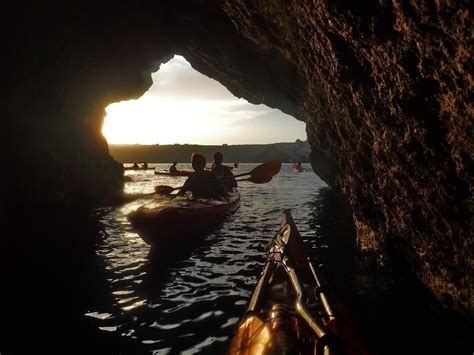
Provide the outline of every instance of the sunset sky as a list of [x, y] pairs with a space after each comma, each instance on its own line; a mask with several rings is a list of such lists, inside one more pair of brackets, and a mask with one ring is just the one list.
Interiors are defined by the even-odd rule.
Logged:
[[220, 83], [199, 73], [181, 56], [175, 56], [171, 61], [161, 65], [159, 71], [152, 74], [153, 84], [150, 88], [140, 99], [113, 103], [106, 108], [107, 115], [104, 121], [103, 133], [109, 143], [116, 144], [185, 144], [238, 144], [291, 142], [297, 139], [306, 140], [305, 124], [288, 115], [264, 105], [254, 105], [234, 96]]

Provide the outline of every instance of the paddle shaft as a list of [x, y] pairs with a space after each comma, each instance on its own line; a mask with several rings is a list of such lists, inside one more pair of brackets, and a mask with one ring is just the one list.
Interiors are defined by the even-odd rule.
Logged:
[[[246, 175], [250, 175], [250, 173], [243, 173], [245, 174], [241, 174], [233, 176], [221, 177], [217, 177], [217, 179], [221, 181], [223, 180], [227, 180], [236, 179], [234, 178], [244, 176]], [[176, 190], [180, 189], [185, 185], [171, 189], [170, 192]], [[237, 181], [242, 181], [249, 180], [251, 177], [248, 178], [236, 180]]]
[[[244, 176], [249, 175], [251, 176], [245, 179], [235, 180], [238, 181], [242, 181], [249, 180], [255, 183], [264, 183], [270, 181], [272, 177], [280, 171], [281, 167], [281, 161], [270, 161], [262, 164], [256, 167], [252, 171], [245, 173], [224, 177], [218, 177], [218, 180], [223, 181], [233, 179]], [[181, 189], [184, 185], [179, 187], [173, 188], [171, 186], [161, 185], [155, 188], [157, 193], [169, 194], [174, 191]], [[164, 191], [158, 191], [161, 186], [165, 187]]]

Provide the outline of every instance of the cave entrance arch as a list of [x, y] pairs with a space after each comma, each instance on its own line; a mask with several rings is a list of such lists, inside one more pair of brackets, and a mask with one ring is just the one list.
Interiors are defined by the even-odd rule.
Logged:
[[167, 62], [161, 65], [159, 70], [152, 74], [153, 84], [143, 96], [136, 100], [125, 101], [109, 104], [102, 131], [109, 144], [210, 144], [214, 145], [229, 144], [247, 144], [285, 142], [291, 142], [297, 139], [306, 140], [305, 123], [279, 111], [263, 105], [253, 105], [244, 99], [236, 97], [219, 82], [196, 71], [184, 57], [176, 55]]

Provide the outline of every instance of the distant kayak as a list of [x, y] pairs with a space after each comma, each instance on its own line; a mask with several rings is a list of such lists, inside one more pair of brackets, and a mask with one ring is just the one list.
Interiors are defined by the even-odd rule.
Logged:
[[136, 211], [130, 213], [127, 217], [131, 224], [146, 243], [152, 245], [161, 241], [166, 241], [171, 242], [177, 239], [189, 237], [197, 236], [212, 230], [226, 215], [237, 209], [240, 198], [240, 193], [236, 191], [229, 193], [228, 197], [217, 199], [187, 199], [184, 197], [178, 197], [169, 201], [151, 204], [139, 207]]
[[292, 170], [295, 172], [303, 172], [304, 170], [304, 168], [300, 166], [294, 166]]
[[283, 215], [282, 226], [266, 249], [268, 253], [265, 265], [234, 336], [226, 354], [251, 354], [255, 353], [268, 354], [371, 354], [372, 350], [363, 337], [338, 315], [339, 305], [334, 300], [329, 286], [307, 253], [304, 243], [289, 212], [285, 211]]
[[135, 167], [124, 167], [124, 170], [153, 170], [156, 168], [152, 167], [137, 167], [139, 168]]
[[173, 176], [188, 176], [190, 172], [186, 171], [167, 172], [165, 171], [155, 171], [155, 175]]

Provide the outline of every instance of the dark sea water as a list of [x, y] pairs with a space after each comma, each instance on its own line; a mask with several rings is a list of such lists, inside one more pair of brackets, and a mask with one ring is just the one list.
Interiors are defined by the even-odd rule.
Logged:
[[[240, 183], [241, 200], [239, 208], [225, 219], [217, 229], [204, 237], [151, 249], [131, 227], [126, 214], [142, 205], [164, 197], [150, 196], [127, 203], [83, 212], [37, 210], [31, 215], [17, 214], [2, 231], [3, 243], [0, 252], [0, 354], [194, 354], [223, 354], [260, 274], [266, 255], [264, 248], [279, 228], [282, 210], [289, 208], [314, 260], [351, 313], [353, 322], [380, 354], [473, 354], [473, 324], [442, 312], [428, 293], [403, 275], [398, 275], [396, 279], [372, 262], [371, 258], [357, 252], [352, 213], [342, 196], [329, 189], [307, 164], [303, 164], [305, 171], [301, 173], [292, 172], [292, 164], [283, 164], [281, 172], [266, 184]], [[150, 171], [127, 171], [126, 193], [133, 194], [153, 192], [156, 185], [180, 186], [186, 178], [159, 176]], [[241, 164], [235, 174], [249, 171], [258, 164]], [[180, 169], [191, 170], [189, 165], [181, 164]], [[167, 164], [157, 165], [157, 169], [168, 168]]]
[[[270, 183], [259, 185], [248, 182], [240, 183], [241, 200], [239, 208], [232, 214], [213, 232], [202, 238], [178, 243], [178, 247], [165, 245], [152, 250], [133, 229], [126, 218], [127, 214], [142, 205], [163, 197], [155, 196], [141, 199], [113, 208], [100, 209], [96, 211], [100, 226], [100, 237], [95, 250], [104, 284], [99, 286], [109, 294], [99, 304], [94, 297], [84, 313], [90, 324], [114, 342], [118, 339], [124, 344], [119, 353], [190, 354], [223, 354], [259, 276], [266, 256], [264, 248], [279, 228], [282, 209], [289, 209], [316, 263], [352, 313], [352, 321], [380, 354], [469, 353], [468, 331], [450, 318], [442, 318], [432, 305], [432, 298], [417, 286], [405, 280], [395, 282], [389, 275], [356, 251], [355, 244], [356, 237], [350, 210], [342, 196], [332, 191], [312, 170], [309, 164], [303, 164], [305, 171], [301, 173], [292, 172], [292, 164], [283, 164], [281, 171]], [[159, 176], [152, 171], [127, 171], [126, 193], [131, 194], [153, 192], [156, 185], [180, 186], [186, 178]], [[250, 171], [258, 164], [240, 164], [235, 174]], [[181, 170], [192, 170], [189, 164], [180, 164]], [[157, 164], [157, 170], [166, 169], [169, 164]]]

